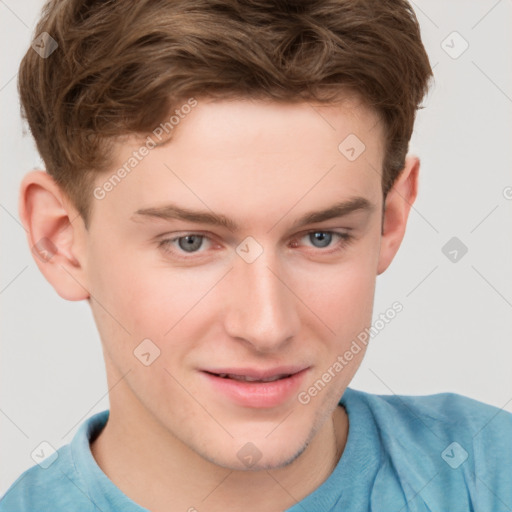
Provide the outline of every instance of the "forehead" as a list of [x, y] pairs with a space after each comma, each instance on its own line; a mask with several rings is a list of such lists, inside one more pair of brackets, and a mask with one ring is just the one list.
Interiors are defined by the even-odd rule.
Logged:
[[[312, 103], [281, 103], [257, 100], [197, 100], [197, 105], [185, 115], [175, 116], [171, 140], [148, 151], [140, 158], [141, 149], [149, 139], [127, 139], [115, 147], [115, 162], [110, 170], [97, 177], [96, 186], [102, 187], [108, 181], [113, 183], [104, 199], [95, 202], [93, 208], [127, 219], [136, 211], [173, 202], [196, 209], [207, 209], [235, 218], [240, 222], [250, 222], [255, 213], [278, 218], [286, 210], [297, 207], [296, 213], [318, 206], [324, 200], [331, 203], [355, 196], [365, 196], [374, 204], [381, 193], [381, 175], [384, 152], [382, 124], [378, 116], [353, 97], [336, 104], [324, 105]], [[120, 180], [113, 175], [122, 167], [127, 171]]]
[[[381, 144], [381, 122], [376, 112], [367, 108], [356, 96], [348, 96], [334, 104], [321, 104], [309, 102], [295, 103], [276, 102], [267, 100], [227, 100], [217, 101], [210, 99], [199, 100], [197, 107], [180, 122], [173, 134], [173, 144], [200, 145], [203, 152], [228, 157], [250, 155], [259, 150], [265, 150], [265, 153], [273, 153], [291, 161], [302, 151], [308, 151], [314, 157], [313, 149], [326, 150], [338, 155], [338, 143], [350, 134], [356, 135], [370, 145]], [[299, 146], [304, 142], [308, 142], [307, 148]]]

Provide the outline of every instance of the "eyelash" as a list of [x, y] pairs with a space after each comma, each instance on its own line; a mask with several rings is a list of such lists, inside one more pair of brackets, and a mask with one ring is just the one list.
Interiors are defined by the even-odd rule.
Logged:
[[[353, 237], [350, 233], [316, 229], [317, 230], [311, 230], [303, 234], [299, 237], [293, 240], [294, 242], [312, 234], [317, 233], [329, 234], [337, 236], [341, 239], [337, 243], [333, 248], [315, 248], [321, 253], [326, 255], [335, 253], [343, 249], [352, 241]], [[203, 239], [209, 239], [211, 238], [202, 233], [194, 232], [189, 232], [170, 239], [163, 239], [158, 244], [158, 248], [163, 249], [165, 253], [170, 253], [181, 259], [190, 260], [196, 258], [194, 255], [200, 254], [200, 252], [195, 252], [187, 253], [181, 250], [176, 251], [170, 248], [173, 243], [188, 236], [195, 236], [200, 237]], [[182, 256], [182, 254], [188, 254], [188, 256]]]

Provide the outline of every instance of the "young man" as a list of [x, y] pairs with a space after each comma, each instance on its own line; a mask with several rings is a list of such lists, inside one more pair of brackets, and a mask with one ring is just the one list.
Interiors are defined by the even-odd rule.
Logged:
[[[410, 208], [416, 197], [420, 159], [407, 153], [415, 116], [432, 74], [414, 13], [406, 1], [323, 0], [302, 2], [178, 0], [106, 2], [50, 1], [19, 71], [19, 86], [24, 112], [48, 170], [27, 173], [20, 189], [20, 214], [41, 272], [64, 300], [88, 300], [101, 336], [110, 393], [110, 409], [85, 420], [70, 444], [21, 475], [0, 502], [0, 511], [288, 511], [512, 510], [512, 414], [452, 393], [422, 397], [372, 395], [348, 388], [367, 348], [376, 278], [391, 264], [403, 238]], [[397, 315], [399, 302], [389, 309]]]

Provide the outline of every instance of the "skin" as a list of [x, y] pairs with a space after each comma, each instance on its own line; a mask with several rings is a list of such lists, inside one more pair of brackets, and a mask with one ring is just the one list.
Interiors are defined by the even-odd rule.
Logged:
[[[266, 408], [241, 407], [212, 387], [200, 369], [225, 367], [266, 368], [292, 364], [308, 366], [299, 391], [307, 390], [349, 347], [354, 337], [371, 324], [376, 276], [387, 269], [402, 241], [410, 208], [416, 197], [419, 158], [408, 155], [405, 167], [386, 198], [384, 218], [380, 171], [384, 154], [382, 122], [353, 96], [331, 106], [238, 100], [214, 101], [198, 98], [198, 105], [178, 124], [171, 142], [154, 148], [103, 200], [94, 199], [89, 230], [52, 178], [42, 170], [26, 174], [20, 189], [20, 214], [31, 247], [44, 236], [52, 241], [57, 251], [47, 262], [35, 257], [36, 264], [60, 296], [68, 300], [88, 300], [101, 337], [110, 392], [110, 419], [90, 448], [101, 469], [130, 498], [152, 511], [185, 510], [284, 510], [315, 490], [331, 473], [345, 447], [349, 425], [345, 409], [336, 405], [362, 361], [364, 348], [306, 406], [298, 402], [296, 394], [278, 406]], [[240, 231], [179, 220], [132, 218], [137, 209], [161, 206], [169, 202], [227, 216], [241, 225]], [[343, 217], [294, 228], [292, 223], [304, 214], [353, 197], [365, 197], [374, 207], [369, 211], [355, 211]], [[116, 143], [112, 170], [98, 176], [96, 184], [101, 185], [142, 143], [131, 136]], [[187, 253], [175, 242], [163, 249], [158, 241], [197, 232], [208, 237], [195, 253]], [[349, 161], [337, 147], [351, 132], [356, 134], [367, 148], [355, 161]], [[133, 350], [147, 337], [160, 348], [160, 356], [148, 367], [134, 357]], [[264, 252], [249, 264], [235, 250], [250, 235]], [[261, 457], [249, 470], [236, 455], [247, 442], [257, 447]], [[353, 235], [348, 243], [335, 235], [325, 247], [307, 233], [332, 230]]]

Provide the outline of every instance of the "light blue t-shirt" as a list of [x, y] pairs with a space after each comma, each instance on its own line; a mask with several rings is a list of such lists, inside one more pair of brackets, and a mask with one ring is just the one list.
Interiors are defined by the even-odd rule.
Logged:
[[[286, 512], [364, 512], [368, 511], [379, 512], [512, 512], [512, 414], [494, 407], [456, 394], [446, 393], [428, 396], [373, 395], [348, 388], [339, 403], [347, 410], [349, 421], [348, 439], [340, 461], [328, 479], [308, 496], [290, 508]], [[89, 442], [98, 435], [109, 417], [107, 410], [90, 417], [82, 423], [71, 442], [58, 450], [58, 457], [45, 469], [38, 464], [24, 472], [11, 486], [0, 502], [0, 512], [148, 512], [119, 490], [102, 471], [91, 454]]]

